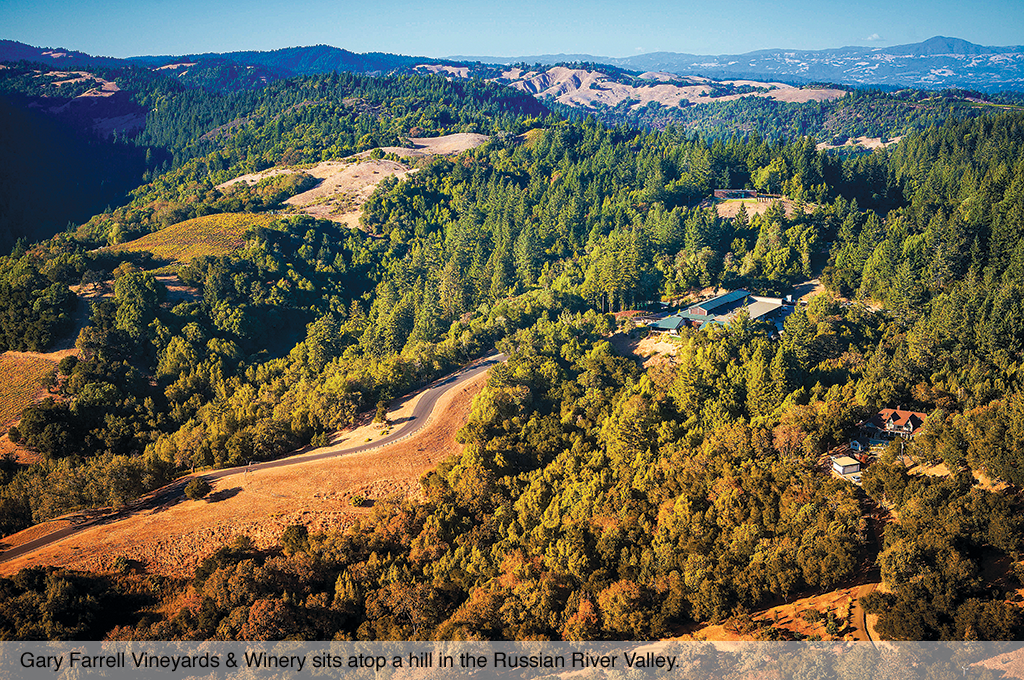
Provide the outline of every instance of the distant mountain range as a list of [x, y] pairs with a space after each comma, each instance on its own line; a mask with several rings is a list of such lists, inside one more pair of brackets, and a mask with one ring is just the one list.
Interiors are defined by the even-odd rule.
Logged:
[[[146, 56], [121, 59], [94, 56], [66, 49], [38, 48], [8, 40], [0, 40], [0, 61], [30, 60], [63, 67], [140, 65], [152, 68], [167, 67], [183, 78], [201, 82], [220, 81], [226, 69], [233, 74], [242, 66], [247, 72], [236, 76], [252, 86], [277, 78], [336, 71], [385, 72], [427, 64], [552, 64], [586, 62], [611, 65], [637, 72], [661, 72], [679, 75], [699, 75], [717, 78], [747, 78], [797, 83], [820, 82], [860, 85], [931, 88], [959, 87], [983, 90], [1024, 90], [1024, 46], [988, 47], [955, 38], [935, 37], [920, 43], [890, 47], [847, 47], [818, 51], [774, 49], [735, 55], [712, 56], [662, 52], [619, 58], [580, 54], [539, 55], [512, 57], [456, 56], [445, 59], [378, 53], [359, 54], [326, 45], [289, 48], [265, 52], [251, 51], [170, 56]], [[218, 78], [197, 77], [196, 70], [217, 69]]]
[[405, 56], [378, 52], [359, 54], [325, 44], [308, 47], [295, 47], [269, 51], [245, 51], [225, 53], [211, 53], [177, 56], [148, 56], [131, 58], [127, 61], [150, 66], [161, 66], [184, 61], [191, 62], [201, 62], [211, 60], [223, 60], [245, 65], [259, 66], [286, 77], [340, 71], [350, 71], [366, 73], [385, 72], [437, 60], [424, 57]]
[[793, 82], [826, 82], [857, 85], [909, 86], [925, 88], [961, 87], [989, 90], [1024, 89], [1024, 46], [996, 47], [981, 46], [958, 38], [934, 37], [921, 43], [886, 47], [846, 47], [817, 51], [777, 49], [756, 51], [744, 54], [711, 56], [661, 52], [618, 58], [579, 54], [540, 55], [509, 58], [458, 56], [449, 57], [453, 61], [505, 64], [545, 64], [586, 62], [608, 64], [636, 71], [659, 71], [682, 75], [701, 75], [718, 78], [748, 78], [782, 80]]
[[66, 68], [76, 68], [89, 66], [114, 67], [134, 64], [151, 68], [172, 67], [180, 64], [182, 69], [197, 65], [206, 66], [230, 64], [254, 67], [265, 78], [278, 78], [338, 71], [351, 71], [365, 73], [384, 72], [425, 63], [437, 63], [439, 59], [379, 53], [358, 54], [340, 48], [323, 45], [287, 48], [271, 51], [244, 51], [236, 52], [132, 57], [123, 59], [107, 57], [99, 57], [61, 48], [40, 48], [9, 40], [0, 40], [0, 61], [33, 61]]

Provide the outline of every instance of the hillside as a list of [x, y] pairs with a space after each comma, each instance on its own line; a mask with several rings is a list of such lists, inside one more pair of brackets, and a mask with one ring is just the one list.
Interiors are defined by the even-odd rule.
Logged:
[[786, 83], [751, 80], [718, 80], [701, 76], [682, 76], [664, 72], [639, 73], [593, 63], [578, 63], [541, 69], [425, 64], [414, 67], [415, 71], [463, 79], [480, 78], [528, 93], [569, 116], [594, 115], [605, 124], [638, 126], [663, 129], [673, 124], [689, 132], [724, 140], [734, 136], [758, 135], [772, 142], [802, 135], [815, 135], [825, 147], [855, 152], [878, 147], [869, 142], [846, 144], [847, 140], [863, 138], [893, 139], [912, 131], [942, 124], [947, 118], [962, 119], [977, 117], [1001, 110], [1021, 109], [1022, 102], [1012, 94], [989, 98], [976, 92], [951, 90], [940, 93], [908, 89], [889, 93], [821, 85], [794, 86]]
[[206, 255], [217, 257], [230, 254], [244, 245], [246, 232], [256, 228], [269, 226], [275, 218], [271, 216], [247, 213], [226, 213], [195, 218], [174, 224], [157, 232], [106, 249], [109, 253], [132, 252], [148, 252], [156, 259], [185, 265], [197, 256]]
[[438, 137], [409, 139], [409, 147], [385, 147], [363, 152], [354, 156], [336, 161], [323, 161], [310, 167], [295, 168], [281, 167], [240, 176], [219, 184], [216, 188], [230, 193], [233, 187], [242, 184], [252, 186], [276, 177], [300, 174], [314, 178], [319, 181], [307, 190], [295, 194], [285, 199], [283, 207], [315, 217], [334, 221], [352, 228], [358, 227], [362, 207], [381, 181], [391, 177], [401, 180], [414, 170], [411, 164], [436, 156], [456, 155], [485, 143], [489, 138], [485, 135], [470, 133], [457, 133]]
[[[764, 97], [772, 100], [794, 102], [825, 101], [842, 97], [847, 91], [834, 88], [798, 88], [784, 83], [737, 80], [733, 81], [713, 81], [707, 78], [675, 76], [671, 74], [648, 72], [625, 80], [618, 74], [610, 75], [597, 70], [556, 66], [544, 70], [508, 69], [493, 77], [492, 81], [504, 84], [542, 99], [552, 99], [562, 104], [588, 109], [615, 107], [625, 102], [632, 111], [652, 104], [675, 108], [714, 101], [728, 101], [747, 96]], [[469, 69], [439, 64], [416, 65], [416, 70], [434, 73], [445, 73], [459, 77], [470, 77]]]
[[[0, 70], [0, 108], [7, 113], [10, 133], [0, 143], [0, 157], [7, 176], [0, 194], [0, 206], [6, 218], [0, 225], [0, 249], [9, 249], [20, 236], [36, 240], [89, 220], [90, 216], [135, 200], [128, 195], [168, 171], [175, 171], [196, 158], [233, 147], [236, 153], [215, 183], [285, 161], [289, 164], [317, 162], [326, 158], [339, 159], [371, 148], [403, 145], [403, 137], [416, 129], [417, 136], [436, 136], [473, 129], [482, 134], [517, 112], [543, 113], [546, 109], [532, 97], [495, 85], [472, 83], [438, 85], [428, 78], [383, 79], [352, 75], [307, 77], [292, 85], [280, 80], [254, 88], [237, 84], [226, 91], [210, 92], [184, 83], [175, 69], [143, 69], [135, 66], [68, 70], [33, 64], [12, 64]], [[264, 136], [257, 154], [247, 147], [243, 129], [250, 124], [287, 131], [271, 140]], [[153, 231], [153, 224], [137, 225], [138, 220], [152, 217], [133, 210], [131, 218], [120, 221], [122, 237], [131, 238]], [[269, 209], [261, 196], [228, 210]], [[443, 104], [423, 95], [437, 88], [446, 91]], [[310, 119], [319, 119], [316, 141], [306, 126]], [[173, 222], [196, 215], [174, 215]], [[444, 121], [435, 114], [445, 109]], [[159, 226], [170, 223], [161, 216]], [[416, 124], [424, 112], [423, 125]]]
[[3, 383], [0, 387], [0, 428], [5, 428], [18, 418], [23, 410], [38, 399], [41, 393], [45, 393], [43, 380], [52, 374], [57, 364], [55, 360], [30, 354], [15, 352], [6, 352], [0, 355], [0, 371], [4, 376]]
[[[0, 573], [12, 575], [29, 566], [59, 566], [102, 573], [118, 561], [143, 566], [147, 572], [172, 577], [187, 577], [211, 553], [238, 535], [250, 536], [259, 548], [271, 549], [278, 545], [286, 527], [302, 525], [315, 532], [341, 531], [371, 516], [374, 506], [420, 497], [419, 479], [438, 463], [462, 450], [456, 434], [468, 417], [472, 400], [484, 385], [479, 378], [443, 397], [425, 429], [410, 438], [375, 451], [341, 456], [346, 449], [380, 437], [386, 427], [371, 423], [372, 414], [362, 414], [359, 425], [334, 434], [328, 446], [298, 452], [290, 467], [256, 471], [217, 481], [208, 499], [159, 504], [126, 512], [80, 513], [48, 522], [2, 540], [4, 546], [12, 547], [61, 529], [70, 523], [105, 515], [109, 519], [56, 544], [21, 558], [0, 562]], [[393, 423], [407, 419], [418, 399], [414, 397], [395, 403], [387, 414]], [[302, 463], [305, 453], [328, 454], [339, 453], [332, 460]]]
[[[46, 566], [0, 579], [0, 637], [15, 639], [657, 639], [725, 624], [780, 639], [843, 636], [842, 620], [877, 614], [877, 635], [895, 640], [1024, 638], [1024, 610], [1018, 596], [1024, 571], [1024, 245], [1024, 114], [1011, 101], [965, 93], [853, 91], [828, 101], [778, 102], [767, 85], [653, 77], [579, 63], [517, 82], [552, 95], [550, 107], [525, 91], [435, 63], [438, 74], [315, 74], [228, 92], [187, 87], [174, 77], [138, 67], [94, 74], [147, 107], [146, 127], [125, 145], [149, 157], [138, 188], [82, 225], [0, 256], [0, 336], [5, 348], [39, 351], [68, 336], [79, 289], [99, 291], [76, 338], [77, 360], [61, 363], [53, 397], [23, 410], [17, 434], [34, 461], [0, 460], [0, 534], [38, 535], [42, 523], [62, 517], [140, 511], [138, 521], [86, 531], [46, 548]], [[375, 471], [373, 456], [318, 459], [301, 475], [285, 475], [282, 456], [331, 446], [338, 431], [375, 442], [392, 401], [429, 385], [442, 388], [471, 361], [496, 351], [503, 355], [476, 396], [443, 421], [445, 438], [396, 444], [406, 455]], [[608, 88], [700, 87], [730, 100], [672, 108], [622, 100], [592, 116], [554, 100], [586, 83]], [[907, 128], [899, 142], [871, 152], [845, 148], [843, 134], [875, 126], [878, 147], [893, 128]], [[625, 115], [693, 115], [659, 124], [608, 124], [618, 108]], [[839, 475], [831, 458], [857, 449], [864, 469]], [[643, 363], [623, 350], [642, 340], [664, 354]], [[777, 613], [786, 625], [756, 626], [751, 612]], [[194, 473], [210, 476], [216, 489], [173, 482]], [[415, 424], [415, 412], [390, 415], [397, 429]], [[825, 618], [800, 624], [791, 619], [812, 607]], [[783, 297], [821, 288], [805, 306]], [[358, 230], [338, 226], [358, 210]], [[176, 279], [152, 269], [171, 261]]]

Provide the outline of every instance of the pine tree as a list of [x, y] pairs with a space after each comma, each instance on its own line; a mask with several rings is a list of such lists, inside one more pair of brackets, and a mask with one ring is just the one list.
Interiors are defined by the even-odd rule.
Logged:
[[747, 408], [752, 418], [770, 414], [779, 403], [777, 388], [773, 378], [770, 360], [771, 353], [766, 341], [761, 340], [747, 365]]
[[536, 228], [532, 223], [528, 223], [520, 232], [515, 242], [514, 251], [517, 276], [525, 288], [535, 285], [539, 272], [539, 266], [541, 259], [541, 245], [537, 236]]

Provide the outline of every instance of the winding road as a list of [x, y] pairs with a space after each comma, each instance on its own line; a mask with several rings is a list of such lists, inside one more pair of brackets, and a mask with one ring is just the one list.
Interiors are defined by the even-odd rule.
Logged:
[[137, 511], [157, 507], [172, 501], [183, 495], [185, 486], [194, 478], [201, 476], [210, 481], [218, 480], [246, 473], [314, 462], [378, 449], [415, 435], [424, 428], [433, 413], [439, 399], [451, 390], [456, 389], [508, 358], [502, 354], [495, 354], [479, 360], [460, 370], [437, 380], [421, 390], [406, 397], [420, 396], [410, 417], [395, 427], [389, 435], [371, 442], [343, 448], [333, 448], [324, 452], [312, 455], [304, 451], [286, 458], [183, 477], [153, 492], [124, 510], [63, 528], [0, 553], [0, 563], [16, 558], [52, 544], [99, 523], [107, 523], [121, 519]]

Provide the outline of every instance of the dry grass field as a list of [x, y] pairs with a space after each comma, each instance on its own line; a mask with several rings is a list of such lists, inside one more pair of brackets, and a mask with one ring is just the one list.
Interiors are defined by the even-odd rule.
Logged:
[[33, 354], [13, 352], [0, 353], [0, 375], [4, 376], [0, 383], [0, 426], [7, 427], [20, 417], [22, 410], [37, 400], [43, 389], [43, 379], [56, 367], [56, 361]]
[[200, 217], [175, 224], [135, 240], [111, 247], [113, 252], [136, 251], [149, 251], [154, 257], [179, 263], [186, 263], [195, 257], [203, 255], [227, 255], [244, 245], [244, 233], [252, 227], [266, 226], [275, 220], [274, 216], [249, 213], [228, 213]]
[[[630, 109], [637, 110], [654, 102], [670, 108], [678, 108], [683, 100], [684, 105], [728, 101], [746, 97], [757, 97], [789, 102], [827, 101], [839, 98], [847, 94], [845, 90], [830, 88], [801, 88], [779, 82], [767, 82], [747, 80], [729, 80], [717, 81], [722, 85], [739, 87], [750, 86], [760, 91], [711, 97], [715, 82], [699, 76], [679, 76], [667, 73], [647, 72], [638, 77], [649, 82], [641, 86], [625, 83], [600, 71], [562, 66], [555, 66], [539, 71], [509, 68], [492, 81], [500, 83], [541, 98], [555, 98], [559, 103], [591, 109], [600, 106], [614, 107], [625, 102], [630, 102]], [[446, 74], [452, 77], [469, 78], [468, 68], [439, 65], [417, 65], [416, 70]]]
[[872, 150], [882, 149], [899, 142], [903, 136], [898, 136], [883, 142], [881, 138], [861, 136], [862, 137], [850, 138], [842, 145], [834, 145], [828, 142], [822, 142], [817, 144], [817, 150], [830, 149], [834, 149], [846, 147], [856, 147], [861, 149]]
[[[765, 213], [771, 205], [772, 201], [760, 201], [753, 199], [727, 199], [715, 201], [715, 204], [718, 215], [723, 218], [734, 218], [738, 213], [741, 206], [744, 206], [748, 216]], [[794, 203], [789, 199], [781, 199], [786, 211], [787, 217], [791, 217], [795, 214]], [[813, 210], [813, 206], [809, 204], [805, 206], [805, 212], [809, 212]]]
[[[825, 640], [835, 638], [863, 641], [868, 640], [868, 632], [862, 629], [857, 610], [857, 600], [878, 586], [870, 583], [840, 589], [808, 597], [800, 598], [788, 603], [751, 613], [750, 617], [755, 627], [770, 626], [782, 630], [806, 636], [820, 636]], [[712, 642], [737, 641], [747, 641], [757, 639], [755, 634], [740, 632], [728, 623], [698, 627], [677, 639], [685, 640], [704, 640]], [[830, 612], [839, 621], [838, 634], [832, 637], [826, 630], [826, 615]], [[869, 616], [868, 624], [871, 628], [871, 638], [878, 640], [877, 634], [874, 630], [875, 616]], [[815, 610], [821, 618], [807, 616], [806, 611]]]
[[[253, 186], [267, 177], [303, 172], [321, 181], [309, 190], [291, 197], [285, 201], [286, 205], [297, 212], [309, 214], [317, 218], [330, 220], [350, 228], [357, 228], [362, 207], [381, 180], [392, 176], [403, 179], [416, 170], [412, 166], [418, 159], [436, 156], [454, 156], [489, 141], [489, 136], [475, 133], [458, 133], [439, 137], [410, 139], [411, 147], [386, 147], [365, 151], [343, 159], [323, 161], [314, 165], [290, 167], [279, 167], [236, 177], [216, 187], [222, 190], [241, 181]], [[391, 154], [406, 160], [400, 163], [393, 159], [373, 158], [375, 153]]]
[[[122, 519], [111, 518], [42, 549], [0, 564], [0, 574], [9, 575], [29, 566], [50, 565], [101, 572], [108, 571], [120, 555], [144, 562], [148, 572], [185, 577], [204, 557], [241, 534], [251, 537], [260, 549], [278, 545], [282, 531], [289, 525], [304, 524], [312, 533], [345, 528], [371, 512], [373, 504], [387, 498], [420, 497], [420, 477], [444, 459], [462, 449], [455, 435], [469, 417], [473, 398], [486, 383], [486, 373], [441, 397], [427, 425], [414, 436], [376, 450], [229, 477], [214, 482], [212, 495], [198, 502], [181, 498], [169, 505], [138, 511]], [[341, 450], [382, 436], [381, 426], [370, 424], [373, 413], [366, 413], [360, 426], [336, 435], [330, 447]], [[13, 547], [66, 526], [70, 517], [56, 519], [2, 539], [4, 545]], [[388, 418], [394, 423], [410, 415], [420, 394], [395, 404]], [[352, 506], [355, 495], [367, 499], [363, 507]]]

